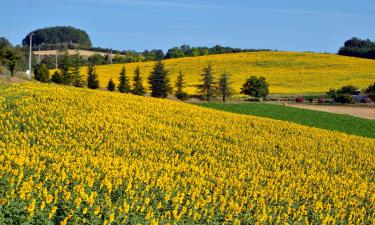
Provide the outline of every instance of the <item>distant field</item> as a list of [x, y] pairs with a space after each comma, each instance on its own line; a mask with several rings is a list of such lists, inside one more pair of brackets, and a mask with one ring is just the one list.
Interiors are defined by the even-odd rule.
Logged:
[[[337, 88], [348, 84], [352, 84], [364, 88], [375, 81], [375, 60], [347, 57], [330, 54], [302, 53], [290, 52], [255, 52], [251, 53], [245, 53], [227, 54], [165, 60], [166, 66], [170, 73], [172, 82], [174, 82], [180, 68], [186, 75], [187, 86], [186, 90], [191, 94], [195, 94], [196, 90], [195, 85], [199, 84], [201, 79], [201, 74], [204, 67], [211, 63], [214, 69], [214, 74], [217, 77], [226, 70], [231, 76], [233, 89], [238, 93], [246, 78], [252, 75], [265, 76], [270, 84], [270, 92], [273, 94], [309, 94], [324, 93], [332, 87]], [[97, 69], [102, 86], [105, 87], [109, 79], [113, 78], [117, 83], [118, 75], [123, 65], [118, 64], [116, 65], [110, 65], [98, 66]], [[144, 79], [145, 84], [155, 62], [142, 62], [140, 63], [130, 63], [126, 64], [126, 68], [129, 75], [132, 76], [136, 66], [140, 66]], [[86, 68], [83, 68], [82, 74], [86, 74]]]
[[337, 114], [303, 109], [296, 108], [272, 104], [260, 103], [244, 103], [238, 104], [234, 103], [230, 104], [220, 103], [199, 103], [198, 105], [219, 110], [241, 114], [252, 115], [286, 121], [288, 121], [313, 127], [339, 131], [345, 133], [367, 137], [375, 138], [375, 120], [371, 120], [363, 119], [351, 116]]
[[[95, 54], [99, 54], [104, 56], [108, 54], [108, 53], [97, 52], [93, 51], [85, 50], [78, 50], [79, 54], [84, 57], [89, 57]], [[58, 50], [44, 50], [42, 51], [33, 51], [33, 54], [38, 56], [39, 55], [43, 56], [56, 55], [57, 51]], [[72, 55], [75, 54], [76, 54], [76, 50], [68, 50], [68, 53]]]

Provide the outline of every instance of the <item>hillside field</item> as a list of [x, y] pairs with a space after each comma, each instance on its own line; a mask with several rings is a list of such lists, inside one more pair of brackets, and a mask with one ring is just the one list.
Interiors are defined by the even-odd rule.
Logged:
[[[202, 71], [210, 62], [214, 69], [214, 75], [217, 77], [226, 70], [231, 76], [232, 86], [235, 92], [239, 93], [242, 85], [250, 75], [265, 76], [270, 84], [270, 90], [271, 94], [310, 94], [325, 93], [331, 88], [339, 88], [345, 85], [351, 84], [362, 88], [366, 88], [375, 81], [375, 60], [362, 59], [328, 54], [285, 52], [254, 52], [250, 53], [241, 53], [182, 58], [165, 60], [166, 68], [170, 71], [171, 79], [174, 85], [175, 79], [181, 69], [186, 76], [187, 86], [186, 91], [191, 94], [196, 94], [196, 85], [200, 84]], [[102, 87], [106, 87], [109, 79], [112, 78], [117, 82], [122, 65], [108, 65], [98, 66], [97, 70]], [[136, 66], [140, 66], [143, 77], [146, 86], [147, 78], [155, 62], [142, 62], [140, 63], [127, 63], [126, 67], [128, 74], [132, 77]], [[86, 68], [82, 68], [82, 74], [87, 74]]]
[[270, 119], [224, 112], [169, 100], [157, 99], [49, 84], [26, 82], [20, 84], [0, 85], [0, 217], [0, 224], [126, 224], [257, 224], [373, 224], [375, 212], [375, 139], [359, 137]]
[[313, 127], [331, 130], [334, 130], [350, 134], [368, 137], [375, 138], [375, 120], [364, 119], [352, 116], [305, 109], [295, 108], [294, 107], [265, 103], [198, 103], [198, 105], [219, 110], [241, 114], [258, 116], [291, 122]]

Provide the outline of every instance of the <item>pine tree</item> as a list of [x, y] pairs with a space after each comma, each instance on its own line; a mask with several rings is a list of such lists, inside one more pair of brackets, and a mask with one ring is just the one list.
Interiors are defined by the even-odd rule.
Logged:
[[72, 82], [72, 74], [71, 70], [72, 64], [72, 59], [69, 55], [67, 50], [65, 50], [60, 60], [59, 67], [60, 65], [60, 73], [62, 77], [62, 83], [68, 85], [70, 85]]
[[152, 72], [151, 73], [148, 80], [150, 85], [149, 87], [151, 91], [151, 96], [153, 97], [162, 98], [166, 98], [171, 91], [170, 81], [169, 79], [168, 72], [164, 67], [164, 65], [162, 61], [157, 61], [159, 62], [156, 62]]
[[76, 87], [82, 87], [85, 85], [84, 82], [84, 81], [80, 73], [80, 68], [82, 65], [82, 60], [80, 56], [78, 50], [75, 55], [72, 58], [72, 85]]
[[107, 88], [109, 91], [114, 91], [116, 87], [115, 83], [113, 82], [112, 78], [111, 78], [108, 83]]
[[34, 78], [39, 81], [45, 83], [50, 82], [50, 78], [48, 69], [45, 64], [39, 64], [35, 66], [34, 73]]
[[226, 102], [227, 98], [231, 96], [232, 92], [231, 91], [229, 80], [229, 76], [226, 72], [222, 74], [219, 81], [219, 91], [222, 97], [223, 102]]
[[144, 96], [146, 92], [145, 87], [144, 88], [142, 78], [140, 73], [140, 69], [138, 66], [134, 72], [134, 76], [133, 81], [134, 81], [133, 86], [132, 93], [136, 95]]
[[129, 93], [131, 90], [131, 88], [129, 80], [126, 74], [126, 70], [124, 65], [120, 73], [119, 82], [120, 82], [118, 86], [118, 90], [122, 93]]
[[181, 100], [185, 100], [188, 99], [188, 95], [187, 93], [183, 91], [183, 89], [185, 85], [184, 79], [184, 75], [180, 69], [180, 72], [177, 78], [175, 86], [176, 88], [175, 96], [179, 99]]
[[87, 82], [88, 88], [93, 89], [98, 89], [99, 87], [99, 83], [98, 78], [96, 72], [95, 66], [91, 65], [88, 67], [88, 71]]
[[210, 65], [209, 63], [208, 67], [204, 68], [202, 76], [203, 79], [202, 80], [203, 84], [199, 85], [198, 88], [203, 97], [207, 100], [210, 101], [215, 94], [215, 84], [212, 69], [211, 63]]

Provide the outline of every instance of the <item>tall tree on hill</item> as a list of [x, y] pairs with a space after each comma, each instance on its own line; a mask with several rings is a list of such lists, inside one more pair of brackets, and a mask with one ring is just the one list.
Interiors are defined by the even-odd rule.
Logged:
[[149, 83], [149, 87], [151, 91], [151, 96], [153, 97], [162, 98], [166, 98], [171, 91], [170, 80], [168, 75], [168, 71], [164, 68], [164, 63], [161, 61], [157, 61], [159, 62], [156, 62], [152, 72], [151, 73], [148, 79]]
[[133, 86], [132, 93], [136, 95], [144, 96], [146, 92], [145, 87], [144, 88], [142, 78], [140, 73], [140, 69], [141, 68], [137, 67], [134, 72], [134, 76], [133, 81], [134, 81]]
[[215, 85], [212, 68], [211, 64], [210, 64], [205, 68], [204, 68], [202, 76], [202, 84], [198, 86], [199, 91], [202, 95], [207, 101], [211, 101], [212, 97], [216, 96], [215, 95]]
[[62, 83], [68, 85], [69, 85], [72, 83], [73, 79], [71, 68], [73, 64], [72, 58], [69, 54], [67, 50], [66, 49], [60, 59], [59, 68], [60, 66], [60, 73], [62, 77]]
[[226, 102], [227, 98], [231, 96], [232, 92], [230, 86], [229, 80], [229, 76], [226, 72], [222, 74], [219, 81], [219, 90], [220, 94], [222, 97], [223, 102]]
[[124, 65], [120, 73], [118, 89], [121, 93], [130, 93], [131, 89], [130, 83], [128, 78], [126, 74], [126, 70]]
[[188, 99], [188, 95], [187, 93], [183, 91], [183, 89], [185, 86], [184, 77], [184, 73], [183, 75], [182, 71], [181, 69], [177, 78], [175, 86], [176, 88], [175, 96], [179, 99], [181, 100], [185, 100]]
[[98, 89], [99, 87], [98, 75], [97, 77], [95, 66], [91, 65], [88, 67], [88, 71], [87, 82], [88, 88], [93, 89]]
[[82, 60], [81, 55], [80, 57], [78, 50], [75, 55], [72, 58], [72, 82], [73, 86], [78, 87], [82, 87], [85, 85], [84, 82], [84, 81], [80, 73], [80, 67], [83, 65]]

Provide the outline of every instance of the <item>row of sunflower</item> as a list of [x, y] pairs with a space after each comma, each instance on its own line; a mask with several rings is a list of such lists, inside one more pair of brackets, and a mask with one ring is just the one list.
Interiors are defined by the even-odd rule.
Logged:
[[120, 224], [342, 224], [375, 224], [375, 140], [322, 130], [269, 119], [226, 113], [171, 101], [61, 86], [28, 82], [16, 85], [0, 85], [0, 224]]

